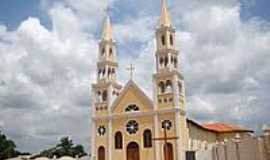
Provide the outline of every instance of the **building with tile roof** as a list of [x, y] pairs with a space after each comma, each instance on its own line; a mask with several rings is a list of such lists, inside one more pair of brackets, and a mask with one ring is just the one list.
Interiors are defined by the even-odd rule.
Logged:
[[176, 47], [176, 31], [173, 25], [168, 9], [166, 0], [162, 0], [161, 5], [161, 15], [155, 32], [156, 38], [156, 50], [154, 54], [156, 65], [156, 69], [153, 75], [153, 98], [148, 97], [142, 89], [136, 83], [133, 79], [133, 66], [129, 67], [131, 78], [125, 85], [121, 85], [117, 79], [118, 72], [117, 49], [113, 34], [113, 26], [109, 14], [106, 18], [99, 46], [97, 68], [97, 78], [92, 87], [92, 102], [91, 107], [92, 111], [91, 148], [92, 160], [164, 160], [181, 160], [192, 159], [197, 151], [211, 148], [219, 143], [226, 141], [231, 141], [253, 136], [253, 131], [244, 127], [223, 123], [200, 124], [191, 119], [187, 119], [186, 108], [186, 95], [184, 78], [181, 73], [179, 65], [181, 61], [178, 57], [180, 53]]

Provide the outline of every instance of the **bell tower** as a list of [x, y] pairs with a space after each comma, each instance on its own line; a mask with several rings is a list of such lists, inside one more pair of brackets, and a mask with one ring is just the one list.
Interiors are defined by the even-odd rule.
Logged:
[[[111, 160], [111, 152], [110, 154], [112, 144], [111, 139], [112, 141], [112, 128], [111, 121], [107, 121], [99, 120], [99, 117], [110, 116], [112, 112], [112, 108], [111, 107], [112, 103], [118, 96], [122, 87], [117, 81], [117, 74], [118, 64], [116, 55], [117, 51], [116, 47], [116, 43], [113, 38], [113, 30], [110, 17], [108, 12], [104, 22], [104, 23], [100, 41], [99, 44], [98, 56], [97, 69], [96, 73], [97, 75], [96, 83], [92, 84], [92, 94], [91, 92], [92, 101], [91, 99], [92, 105], [91, 111], [92, 115], [92, 122], [91, 131], [92, 135], [91, 144], [92, 148], [91, 149], [92, 159], [96, 160], [98, 151], [97, 148], [102, 145], [104, 148], [98, 148], [100, 149], [104, 149], [104, 154], [109, 155]], [[105, 146], [110, 146], [106, 148]]]
[[159, 109], [170, 108], [178, 108], [185, 109], [185, 90], [183, 78], [182, 74], [180, 73], [179, 62], [178, 55], [179, 57], [179, 52], [176, 48], [176, 35], [175, 28], [173, 27], [169, 12], [167, 6], [166, 0], [162, 0], [161, 16], [159, 21], [159, 25], [156, 31], [156, 46], [157, 46], [155, 55], [156, 59], [156, 72], [154, 75], [155, 92], [155, 97]]
[[97, 76], [97, 80], [99, 83], [102, 82], [115, 82], [116, 80], [116, 76], [117, 76], [116, 72], [118, 65], [116, 58], [116, 47], [115, 43], [113, 39], [112, 27], [111, 20], [109, 15], [107, 15], [104, 25], [104, 26], [100, 43], [99, 44], [99, 53], [97, 67], [98, 71]]
[[117, 82], [117, 72], [118, 64], [116, 56], [116, 43], [113, 39], [113, 31], [111, 21], [109, 14], [107, 14], [104, 24], [100, 42], [99, 43], [98, 59], [97, 66], [97, 83], [92, 85], [93, 89], [93, 93], [94, 97], [93, 102], [95, 102], [94, 105], [95, 114], [98, 115], [106, 115], [110, 113], [110, 107], [109, 107], [113, 101], [119, 94], [121, 87]]
[[[168, 135], [179, 137], [175, 142], [169, 142], [174, 148], [176, 160], [185, 160], [185, 154], [186, 148], [188, 141], [187, 126], [186, 121], [185, 98], [185, 90], [184, 79], [180, 71], [180, 67], [179, 52], [176, 48], [176, 31], [172, 23], [166, 0], [161, 0], [161, 14], [158, 26], [156, 30], [156, 50], [155, 54], [156, 68], [156, 73], [153, 74], [153, 97], [155, 109], [159, 114], [154, 116], [155, 128], [155, 136], [158, 137], [163, 135], [162, 129], [163, 123], [168, 122], [172, 126], [170, 130], [168, 130]], [[158, 157], [163, 157], [164, 146], [165, 145], [159, 142], [155, 142], [156, 152], [156, 160], [162, 160]]]

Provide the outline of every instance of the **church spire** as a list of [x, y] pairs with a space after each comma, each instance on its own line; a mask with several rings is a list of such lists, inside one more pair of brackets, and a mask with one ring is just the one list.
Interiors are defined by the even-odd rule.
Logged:
[[107, 13], [107, 15], [103, 28], [102, 36], [102, 40], [106, 40], [108, 41], [113, 40], [113, 32], [112, 34], [113, 30], [112, 28], [111, 19], [109, 13]]
[[161, 4], [162, 2], [161, 15], [159, 24], [160, 26], [171, 27], [172, 25], [172, 24], [170, 15], [167, 4], [167, 0], [162, 0]]
[[116, 77], [118, 65], [117, 60], [116, 53], [117, 55], [117, 50], [115, 41], [113, 39], [112, 26], [111, 19], [109, 15], [109, 9], [107, 9], [106, 17], [105, 17], [103, 29], [100, 42], [99, 43], [99, 56], [97, 64], [98, 74], [97, 78], [98, 82], [116, 82], [116, 81], [117, 75]]

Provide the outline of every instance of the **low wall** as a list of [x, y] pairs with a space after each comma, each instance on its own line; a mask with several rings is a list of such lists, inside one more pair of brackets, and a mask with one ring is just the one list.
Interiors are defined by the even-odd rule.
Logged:
[[269, 148], [270, 146], [269, 139], [270, 137], [256, 137], [249, 136], [251, 137], [246, 137], [242, 139], [234, 140], [218, 143], [211, 148], [210, 148], [206, 150], [197, 150], [196, 153], [196, 160], [270, 160], [269, 154], [270, 152]]

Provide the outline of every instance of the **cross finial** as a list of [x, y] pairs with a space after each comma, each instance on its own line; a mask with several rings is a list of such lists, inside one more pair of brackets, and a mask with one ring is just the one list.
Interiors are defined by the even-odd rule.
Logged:
[[130, 67], [127, 68], [128, 71], [130, 71], [130, 79], [133, 79], [133, 74], [135, 69], [133, 65], [134, 64], [130, 64]]
[[107, 5], [105, 9], [106, 14], [109, 15], [110, 15], [111, 8], [110, 5], [109, 0], [107, 0], [107, 4], [105, 5]]
[[105, 10], [106, 14], [109, 15], [110, 15], [110, 13], [111, 9], [109, 5], [108, 4]]

